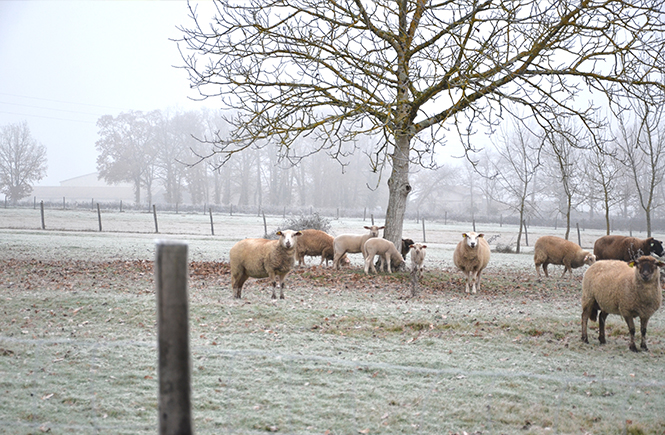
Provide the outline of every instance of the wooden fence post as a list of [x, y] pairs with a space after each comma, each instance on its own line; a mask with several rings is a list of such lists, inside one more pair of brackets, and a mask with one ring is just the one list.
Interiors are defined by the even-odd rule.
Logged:
[[157, 305], [159, 369], [159, 400], [158, 415], [160, 435], [173, 434], [183, 434], [187, 435], [192, 433], [191, 411], [191, 368], [189, 348], [189, 328], [187, 283], [188, 277], [187, 244], [180, 242], [162, 242], [156, 244], [155, 274]]
[[44, 208], [44, 204], [43, 199], [40, 203], [41, 215], [41, 226], [44, 231], [45, 228], [45, 221]]
[[155, 233], [158, 233], [158, 223], [157, 219], [156, 208], [155, 204], [152, 205], [154, 219], [155, 227]]
[[425, 218], [422, 218], [422, 223], [423, 239], [423, 243], [427, 243], [426, 240], [425, 220]]
[[98, 202], [97, 205], [98, 220], [99, 226], [99, 231], [102, 232], [102, 221], [101, 216], [100, 205]]
[[121, 214], [123, 211], [123, 203], [121, 199], [120, 201], [120, 205], [119, 210]]
[[267, 226], [266, 219], [264, 211], [262, 211], [263, 219], [264, 229], [264, 233], [267, 238]]
[[210, 206], [209, 211], [210, 219], [211, 231], [211, 235], [215, 236], [214, 235], [214, 228], [213, 219], [212, 210]]
[[374, 226], [374, 215], [372, 214], [370, 215], [371, 219], [371, 225]]
[[579, 223], [576, 223], [578, 239], [578, 245], [582, 246], [581, 245], [581, 236], [580, 232]]
[[64, 195], [63, 197], [63, 210], [67, 209], [66, 208], [66, 201]]

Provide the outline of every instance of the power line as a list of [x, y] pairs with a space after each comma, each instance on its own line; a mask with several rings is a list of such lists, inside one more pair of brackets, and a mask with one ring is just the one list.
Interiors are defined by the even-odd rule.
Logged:
[[4, 111], [0, 110], [0, 113], [6, 114], [23, 116], [28, 117], [33, 117], [57, 120], [75, 122], [91, 124], [96, 124], [96, 122], [80, 120], [70, 119], [64, 118], [60, 118], [48, 116], [30, 114], [26, 114], [13, 112]]
[[45, 110], [49, 110], [70, 113], [87, 115], [96, 116], [102, 116], [105, 114], [96, 113], [84, 112], [62, 109], [52, 108], [41, 106], [37, 106], [24, 104], [7, 102], [3, 101], [0, 101], [0, 104], [12, 105], [15, 106], [31, 108]]
[[118, 110], [127, 110], [122, 108], [107, 106], [90, 104], [82, 103], [78, 103], [66, 101], [51, 99], [37, 97], [33, 97], [22, 95], [0, 92], [0, 95], [37, 100], [44, 101], [54, 102], [64, 104], [68, 104], [75, 105], [92, 107], [109, 109]]

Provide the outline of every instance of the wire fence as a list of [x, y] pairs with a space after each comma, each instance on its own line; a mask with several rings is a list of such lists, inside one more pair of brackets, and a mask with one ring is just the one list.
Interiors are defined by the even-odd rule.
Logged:
[[[665, 428], [665, 382], [656, 379], [648, 382], [589, 376], [572, 376], [565, 373], [546, 374], [515, 371], [472, 370], [451, 367], [439, 368], [345, 359], [302, 353], [282, 353], [268, 350], [219, 348], [214, 346], [192, 346], [192, 400], [195, 431], [199, 433], [257, 433], [275, 432], [288, 434], [417, 433], [585, 433], [661, 433]], [[24, 339], [0, 336], [1, 384], [5, 394], [0, 400], [0, 433], [64, 432], [87, 433], [156, 433], [157, 426], [156, 342], [67, 339]]]

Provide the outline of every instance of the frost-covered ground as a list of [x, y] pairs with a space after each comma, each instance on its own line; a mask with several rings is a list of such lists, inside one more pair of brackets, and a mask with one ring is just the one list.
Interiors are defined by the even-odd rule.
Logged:
[[[649, 321], [649, 352], [628, 352], [626, 323], [616, 315], [608, 317], [608, 344], [597, 344], [595, 324], [591, 323], [590, 344], [581, 344], [579, 295], [583, 268], [575, 271], [573, 278], [536, 280], [532, 260], [532, 244], [540, 234], [561, 234], [561, 230], [531, 228], [523, 254], [493, 254], [478, 295], [464, 295], [461, 275], [452, 268], [452, 249], [471, 224], [426, 222], [427, 268], [418, 297], [410, 297], [409, 274], [365, 276], [355, 255], [352, 268], [339, 271], [314, 266], [296, 270], [289, 276], [285, 300], [271, 300], [267, 280], [248, 280], [241, 301], [231, 298], [228, 264], [228, 250], [239, 239], [264, 235], [263, 217], [213, 215], [215, 235], [211, 235], [209, 214], [158, 214], [159, 234], [154, 233], [154, 219], [151, 213], [102, 213], [103, 232], [99, 232], [96, 212], [46, 210], [46, 230], [41, 229], [39, 210], [0, 209], [0, 392], [0, 433], [156, 433], [157, 410], [156, 325], [153, 265], [155, 239], [188, 241], [191, 262], [189, 280], [193, 415], [196, 433], [375, 434], [550, 434], [582, 434], [663, 433], [665, 429], [665, 322], [660, 311]], [[516, 228], [508, 226], [477, 227], [477, 231], [505, 245], [515, 241]], [[362, 219], [333, 219], [331, 233], [362, 233]], [[422, 242], [422, 222], [406, 222], [404, 236]], [[582, 231], [582, 245], [589, 250], [599, 233]], [[266, 217], [269, 232], [281, 225], [283, 217]]]
[[[251, 215], [213, 215], [214, 236], [212, 234], [209, 214], [157, 213], [159, 233], [155, 233], [154, 215], [146, 212], [102, 212], [102, 232], [99, 231], [97, 211], [45, 210], [45, 230], [41, 229], [41, 211], [32, 209], [0, 209], [0, 258], [10, 256], [31, 257], [33, 248], [41, 256], [53, 256], [57, 258], [64, 252], [71, 259], [153, 259], [155, 242], [164, 239], [188, 242], [190, 259], [197, 261], [227, 261], [229, 249], [238, 240], [249, 237], [262, 237], [264, 233], [263, 217]], [[422, 222], [405, 221], [402, 236], [418, 242], [427, 241], [427, 267], [444, 269], [452, 267], [452, 254], [463, 233], [474, 230], [470, 223], [426, 221], [424, 238]], [[564, 229], [533, 227], [528, 230], [528, 247], [523, 234], [521, 254], [493, 254], [489, 268], [532, 268], [533, 243], [541, 235], [564, 235]], [[515, 246], [518, 228], [511, 225], [477, 225], [476, 231], [485, 235], [494, 250], [498, 244]], [[345, 233], [359, 234], [366, 232], [363, 227], [371, 224], [370, 220], [341, 218], [332, 220], [330, 233], [334, 236]], [[597, 230], [580, 230], [581, 242], [585, 249], [592, 250], [595, 239], [604, 233]], [[285, 219], [281, 216], [266, 216], [266, 227], [270, 234], [283, 224]], [[362, 263], [358, 255], [351, 256], [353, 266], [360, 267]], [[573, 228], [569, 239], [577, 241], [577, 231]], [[384, 224], [376, 219], [377, 226]]]

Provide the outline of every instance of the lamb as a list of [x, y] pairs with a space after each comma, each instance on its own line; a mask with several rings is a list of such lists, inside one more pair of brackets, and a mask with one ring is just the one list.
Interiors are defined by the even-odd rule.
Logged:
[[628, 262], [642, 255], [648, 255], [655, 254], [661, 258], [665, 253], [665, 250], [661, 241], [657, 240], [652, 237], [645, 239], [640, 239], [632, 237], [616, 235], [603, 236], [596, 240], [593, 251], [597, 260], [615, 259]]
[[[325, 232], [320, 230], [312, 229], [306, 229], [301, 231], [302, 235], [298, 239], [296, 246], [296, 255], [300, 267], [305, 265], [304, 256], [321, 256], [320, 266], [325, 261], [327, 266], [330, 261], [334, 259], [333, 237]], [[343, 265], [348, 265], [350, 261], [345, 253], [340, 260]]]
[[411, 276], [412, 292], [412, 296], [417, 296], [417, 289], [420, 278], [422, 275], [427, 246], [420, 244], [410, 244], [411, 260]]
[[370, 238], [365, 242], [363, 251], [365, 256], [365, 263], [364, 270], [367, 275], [370, 270], [376, 274], [376, 269], [374, 265], [374, 261], [375, 255], [379, 255], [381, 264], [380, 268], [385, 271], [387, 266], [387, 271], [392, 274], [391, 263], [393, 263], [400, 267], [404, 264], [404, 260], [393, 242], [386, 239], [374, 237], [376, 238]]
[[334, 252], [333, 267], [338, 270], [340, 267], [341, 258], [347, 253], [363, 253], [363, 260], [365, 257], [365, 253], [363, 250], [365, 242], [370, 238], [378, 237], [380, 230], [386, 228], [383, 226], [379, 227], [374, 225], [370, 226], [364, 226], [364, 228], [370, 231], [369, 234], [357, 235], [345, 234], [335, 237], [333, 242]]
[[648, 320], [660, 307], [662, 300], [662, 291], [660, 283], [660, 270], [665, 264], [651, 256], [642, 256], [628, 263], [620, 260], [607, 260], [597, 262], [588, 269], [584, 275], [582, 286], [582, 341], [588, 344], [587, 328], [588, 318], [595, 322], [598, 315], [599, 331], [599, 340], [601, 344], [605, 344], [605, 321], [608, 314], [619, 314], [624, 318], [629, 328], [630, 340], [629, 349], [634, 352], [638, 351], [635, 342], [635, 325], [633, 319], [639, 316], [641, 329], [641, 349], [648, 350], [646, 343], [646, 336]]
[[297, 237], [301, 236], [301, 231], [285, 230], [275, 233], [280, 236], [278, 240], [258, 239], [245, 239], [238, 242], [232, 247], [229, 254], [230, 260], [231, 277], [233, 294], [235, 298], [241, 298], [242, 287], [248, 277], [257, 278], [269, 277], [272, 283], [272, 299], [276, 299], [275, 289], [279, 280], [280, 292], [280, 299], [284, 299], [285, 277], [294, 266], [297, 241]]
[[562, 278], [568, 270], [570, 276], [572, 276], [572, 269], [581, 267], [585, 264], [590, 265], [596, 261], [596, 256], [583, 249], [577, 244], [559, 237], [553, 236], [542, 236], [536, 241], [534, 249], [534, 262], [538, 278], [540, 278], [540, 265], [546, 277], [549, 277], [548, 268], [548, 264], [564, 265], [564, 270], [561, 276]]
[[490, 246], [484, 238], [484, 234], [477, 234], [476, 231], [462, 234], [463, 240], [458, 243], [454, 252], [453, 259], [455, 265], [459, 269], [466, 275], [466, 293], [472, 292], [474, 295], [480, 284], [481, 273], [490, 261]]
[[408, 239], [402, 239], [401, 252], [401, 254], [404, 260], [406, 260], [406, 256], [410, 251], [413, 244], [414, 246], [414, 241], [411, 239], [406, 238]]

